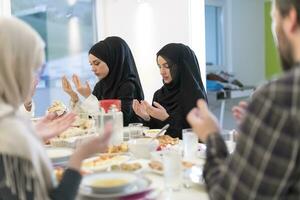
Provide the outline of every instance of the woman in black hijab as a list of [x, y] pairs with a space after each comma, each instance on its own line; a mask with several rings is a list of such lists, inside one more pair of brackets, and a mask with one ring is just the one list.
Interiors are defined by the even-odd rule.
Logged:
[[166, 124], [170, 124], [167, 134], [173, 137], [182, 137], [182, 129], [189, 128], [190, 127], [186, 120], [187, 113], [195, 106], [198, 99], [203, 99], [207, 100], [207, 98], [201, 78], [199, 65], [195, 53], [186, 45], [176, 43], [172, 43], [163, 47], [157, 54], [157, 63], [160, 69], [161, 76], [162, 74], [164, 86], [155, 92], [152, 105], [144, 101], [139, 102], [138, 100], [134, 100], [133, 107], [135, 113], [145, 120], [151, 128], [161, 128]]
[[[98, 105], [98, 100], [109, 99], [120, 99], [122, 102], [121, 106], [124, 118], [124, 125], [128, 125], [128, 123], [135, 122], [139, 120], [132, 109], [132, 103], [133, 99], [143, 100], [144, 96], [138, 73], [133, 56], [129, 47], [125, 41], [118, 37], [109, 37], [104, 40], [97, 43], [89, 50], [89, 61], [92, 67], [92, 70], [99, 79], [92, 92], [87, 81], [85, 85], [83, 85], [77, 76], [73, 74], [73, 81], [77, 90], [80, 94], [88, 99], [93, 99], [97, 98], [97, 107]], [[73, 102], [77, 100], [78, 102], [78, 96], [72, 89], [65, 76], [63, 79], [63, 89], [70, 95]]]

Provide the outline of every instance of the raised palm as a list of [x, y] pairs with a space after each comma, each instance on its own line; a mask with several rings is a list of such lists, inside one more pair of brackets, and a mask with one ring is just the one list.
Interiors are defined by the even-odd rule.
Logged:
[[153, 102], [153, 106], [151, 105], [146, 101], [142, 101], [142, 104], [145, 108], [147, 113], [152, 117], [158, 119], [162, 121], [165, 121], [169, 116], [169, 115], [164, 107], [157, 102]]
[[72, 88], [71, 84], [70, 83], [66, 77], [67, 76], [63, 76], [62, 79], [62, 86], [64, 91], [70, 95], [74, 93], [75, 93], [73, 89]]
[[145, 120], [150, 120], [150, 116], [146, 110], [146, 107], [141, 103], [137, 100], [135, 100], [137, 99], [133, 100], [133, 109], [134, 111], [137, 115]]
[[75, 85], [76, 89], [78, 92], [80, 94], [86, 98], [91, 95], [91, 89], [89, 84], [87, 80], [85, 84], [82, 84], [80, 79], [79, 78], [75, 73], [72, 77], [73, 82]]
[[79, 98], [78, 97], [77, 93], [73, 90], [71, 85], [67, 78], [64, 75], [62, 78], [62, 85], [63, 89], [66, 93], [70, 95], [71, 99], [73, 102], [77, 102]]
[[68, 129], [72, 124], [75, 120], [75, 116], [77, 116], [73, 113], [69, 113], [64, 115], [60, 117], [57, 117], [57, 115], [53, 113], [49, 113], [41, 119], [35, 124], [35, 128], [38, 135], [45, 141], [46, 141], [60, 134], [64, 131]]

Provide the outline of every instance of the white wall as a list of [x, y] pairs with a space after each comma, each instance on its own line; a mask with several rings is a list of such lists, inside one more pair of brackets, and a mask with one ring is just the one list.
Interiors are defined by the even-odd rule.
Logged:
[[229, 18], [231, 22], [229, 31], [229, 48], [231, 48], [231, 52], [228, 54], [231, 56], [230, 61], [231, 60], [230, 64], [234, 74], [244, 83], [248, 85], [257, 85], [264, 81], [265, 77], [265, 57], [264, 46], [265, 42], [264, 35], [264, 1], [260, 0], [227, 0], [227, 4], [228, 2], [231, 15]]
[[11, 7], [10, 0], [0, 0], [0, 16], [10, 16], [11, 14]]
[[100, 12], [102, 11], [100, 28], [99, 39], [103, 39], [108, 36], [116, 35], [121, 37], [127, 41], [133, 52], [145, 93], [145, 97], [148, 101], [152, 100], [153, 93], [162, 86], [162, 79], [159, 74], [159, 70], [156, 64], [156, 52], [166, 44], [171, 42], [184, 43], [190, 45], [195, 51], [199, 59], [200, 65], [204, 67], [201, 72], [205, 77], [204, 66], [205, 60], [204, 35], [199, 34], [197, 39], [191, 32], [196, 33], [201, 26], [204, 31], [204, 1], [197, 1], [199, 6], [197, 10], [202, 9], [203, 17], [193, 21], [191, 20], [192, 14], [197, 12], [192, 12], [191, 9], [195, 2], [190, 0], [102, 0]]

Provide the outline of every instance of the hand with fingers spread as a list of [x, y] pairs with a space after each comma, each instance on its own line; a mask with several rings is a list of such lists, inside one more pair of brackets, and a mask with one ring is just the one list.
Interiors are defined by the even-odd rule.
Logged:
[[69, 113], [59, 117], [54, 113], [48, 113], [48, 114], [36, 123], [35, 128], [38, 135], [45, 141], [46, 141], [60, 134], [64, 131], [68, 129], [72, 124], [75, 120], [76, 115], [73, 113]]
[[72, 78], [73, 82], [75, 85], [76, 89], [78, 92], [80, 94], [86, 98], [90, 96], [92, 92], [89, 84], [87, 80], [84, 86], [83, 84], [82, 84], [80, 79], [79, 78], [76, 74], [73, 74]]
[[158, 119], [162, 121], [165, 121], [169, 116], [169, 115], [164, 107], [157, 102], [153, 102], [153, 105], [155, 106], [150, 105], [147, 101], [142, 101], [142, 105], [145, 106], [146, 110], [147, 113], [152, 117]]
[[149, 121], [150, 119], [150, 115], [147, 113], [146, 108], [143, 104], [138, 101], [139, 100], [134, 99], [133, 101], [133, 105], [132, 106], [135, 113], [137, 115], [146, 121]]
[[72, 89], [72, 87], [70, 83], [66, 77], [67, 76], [63, 76], [62, 79], [62, 86], [64, 91], [71, 97], [71, 101], [76, 103], [76, 101], [77, 103], [79, 99], [77, 93], [73, 91], [75, 90]]
[[234, 117], [236, 122], [237, 122], [239, 125], [241, 121], [242, 121], [246, 114], [247, 106], [248, 108], [248, 103], [245, 101], [240, 101], [238, 105], [233, 107], [232, 109], [232, 113]]
[[198, 136], [201, 141], [206, 142], [207, 139], [210, 134], [220, 133], [220, 128], [218, 122], [216, 118], [209, 110], [207, 106], [207, 103], [203, 100], [198, 100], [197, 103], [197, 108], [194, 108], [189, 112], [187, 116], [187, 120], [193, 129], [194, 131]]
[[97, 153], [102, 153], [106, 151], [107, 150], [109, 141], [111, 137], [112, 131], [112, 124], [106, 124], [103, 136], [95, 136], [85, 139], [81, 142], [79, 143], [69, 161], [69, 167], [71, 168], [79, 171], [81, 166], [81, 162], [85, 159]]

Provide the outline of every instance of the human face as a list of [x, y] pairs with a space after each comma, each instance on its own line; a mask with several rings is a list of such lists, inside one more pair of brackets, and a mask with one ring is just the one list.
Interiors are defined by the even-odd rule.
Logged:
[[288, 38], [285, 31], [284, 30], [284, 23], [286, 23], [280, 13], [276, 5], [276, 1], [273, 1], [272, 8], [271, 16], [272, 18], [272, 29], [275, 42], [277, 45], [283, 70], [286, 71], [290, 70], [293, 67], [295, 63], [293, 56], [293, 52], [294, 52], [291, 42]]
[[89, 54], [89, 62], [92, 67], [92, 70], [93, 72], [98, 78], [103, 79], [109, 74], [109, 69], [106, 63], [95, 56], [91, 54]]
[[166, 60], [163, 57], [159, 56], [158, 55], [157, 62], [158, 66], [160, 70], [160, 73], [163, 79], [164, 83], [168, 84], [172, 82], [172, 77], [170, 71], [170, 67]]

